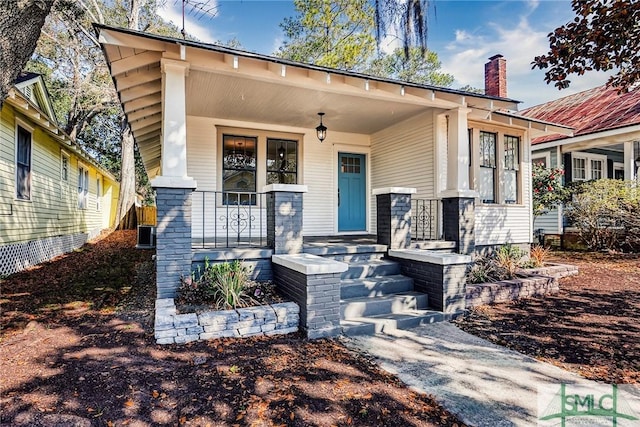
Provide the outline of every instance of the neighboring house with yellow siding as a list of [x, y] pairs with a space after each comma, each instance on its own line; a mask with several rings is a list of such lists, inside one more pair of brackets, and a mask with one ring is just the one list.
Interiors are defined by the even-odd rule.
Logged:
[[87, 240], [96, 236], [103, 230], [114, 226], [119, 185], [115, 178], [82, 149], [67, 135], [58, 126], [50, 99], [41, 76], [34, 73], [22, 73], [11, 90], [0, 111], [0, 275], [11, 274], [82, 246]]

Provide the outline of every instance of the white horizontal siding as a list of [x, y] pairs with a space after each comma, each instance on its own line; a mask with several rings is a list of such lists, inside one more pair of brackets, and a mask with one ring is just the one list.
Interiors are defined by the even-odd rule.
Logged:
[[517, 205], [495, 205], [478, 203], [476, 198], [475, 220], [476, 246], [495, 245], [509, 243], [530, 243], [532, 239], [531, 182], [530, 145], [529, 138], [525, 135], [523, 148], [524, 152], [522, 167], [522, 194], [519, 199], [523, 202]]
[[[212, 237], [215, 232], [219, 236], [226, 236], [227, 230], [220, 221], [220, 215], [225, 216], [225, 209], [221, 204], [217, 205], [218, 224], [214, 226], [213, 215], [213, 202], [206, 200], [204, 214], [202, 204], [202, 194], [197, 191], [219, 191], [220, 166], [217, 157], [219, 150], [217, 138], [217, 126], [221, 126], [246, 129], [246, 135], [263, 135], [288, 133], [297, 135], [302, 139], [299, 148], [298, 183], [308, 186], [308, 192], [303, 195], [303, 234], [308, 235], [331, 235], [335, 233], [337, 226], [336, 222], [337, 186], [335, 177], [337, 172], [337, 151], [367, 152], [369, 145], [369, 138], [365, 135], [330, 132], [324, 142], [319, 143], [314, 129], [303, 129], [295, 127], [275, 126], [258, 123], [233, 121], [209, 118], [188, 116], [187, 121], [187, 150], [188, 174], [197, 181], [197, 190], [192, 200], [192, 234], [195, 239], [202, 239], [203, 231], [206, 237]], [[262, 191], [260, 183], [266, 179], [266, 164], [263, 158], [265, 149], [259, 139], [257, 171], [258, 177], [258, 192]], [[254, 209], [253, 215], [259, 220], [261, 212], [263, 221], [262, 234], [267, 220], [263, 212]], [[248, 231], [244, 230], [241, 235], [246, 236]], [[252, 234], [259, 231], [254, 227]]]
[[433, 136], [433, 117], [431, 113], [424, 113], [397, 124], [371, 136], [372, 188], [395, 187], [409, 187], [417, 189], [416, 198], [433, 198], [435, 193], [434, 162], [435, 147]]
[[534, 223], [534, 229], [543, 229], [545, 234], [558, 234], [559, 232], [558, 225], [559, 221], [558, 216], [559, 214], [558, 209], [554, 208], [546, 214], [536, 217]]

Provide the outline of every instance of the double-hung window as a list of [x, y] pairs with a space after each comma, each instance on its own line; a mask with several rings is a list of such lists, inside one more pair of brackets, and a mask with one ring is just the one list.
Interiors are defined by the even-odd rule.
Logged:
[[96, 210], [99, 211], [101, 210], [102, 192], [103, 192], [102, 185], [102, 180], [101, 176], [98, 176], [96, 180]]
[[257, 138], [253, 137], [230, 135], [223, 135], [223, 203], [234, 205], [240, 204], [245, 205], [255, 205], [257, 153]]
[[89, 172], [87, 168], [79, 163], [78, 170], [78, 209], [87, 209], [89, 188]]
[[572, 154], [571, 161], [572, 181], [583, 181], [601, 179], [606, 177], [606, 157], [598, 154], [586, 153], [579, 153], [577, 152]]
[[16, 150], [16, 198], [22, 200], [31, 200], [31, 173], [32, 151], [32, 137], [31, 132], [18, 125], [17, 127]]
[[480, 169], [479, 176], [478, 189], [482, 202], [487, 203], [495, 203], [495, 186], [496, 164], [496, 146], [497, 134], [488, 132], [480, 131], [480, 150], [479, 163]]
[[297, 141], [291, 140], [277, 139], [267, 138], [267, 184], [297, 184]]
[[518, 190], [519, 154], [520, 139], [514, 136], [504, 135], [504, 197], [505, 203], [510, 204], [518, 203]]

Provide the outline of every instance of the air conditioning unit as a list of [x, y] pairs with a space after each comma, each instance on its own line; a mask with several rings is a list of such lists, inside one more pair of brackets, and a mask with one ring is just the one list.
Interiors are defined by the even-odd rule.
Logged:
[[137, 243], [136, 248], [142, 248], [144, 249], [155, 248], [156, 244], [156, 227], [148, 225], [139, 225], [137, 229]]

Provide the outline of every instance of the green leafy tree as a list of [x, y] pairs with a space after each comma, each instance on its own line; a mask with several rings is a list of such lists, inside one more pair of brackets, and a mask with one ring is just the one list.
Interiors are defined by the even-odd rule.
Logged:
[[296, 16], [286, 18], [280, 25], [285, 34], [286, 40], [276, 54], [281, 57], [297, 61], [310, 63], [322, 66], [347, 70], [361, 70], [375, 50], [375, 40], [372, 34], [374, 23], [374, 11], [368, 0], [294, 0]]
[[409, 50], [409, 57], [405, 57], [404, 50], [400, 48], [395, 50], [391, 55], [384, 55], [373, 60], [368, 68], [367, 73], [378, 76], [394, 78], [399, 80], [421, 84], [427, 84], [444, 87], [450, 87], [453, 82], [454, 78], [451, 74], [440, 72], [441, 64], [436, 53], [431, 51], [424, 52], [418, 47], [411, 47]]
[[532, 184], [533, 192], [532, 196], [533, 202], [533, 216], [537, 217], [548, 212], [554, 207], [566, 200], [568, 193], [567, 189], [563, 186], [562, 182], [564, 170], [560, 168], [548, 168], [540, 163], [534, 163], [532, 173]]
[[477, 88], [470, 85], [466, 85], [461, 87], [457, 90], [468, 92], [470, 93], [485, 94], [485, 90], [483, 89]]
[[156, 13], [158, 0], [97, 0], [86, 2], [59, 0], [45, 23], [34, 57], [28, 69], [44, 74], [60, 121], [66, 132], [93, 155], [120, 180], [117, 218], [121, 219], [135, 201], [137, 194], [148, 200], [151, 194], [147, 178], [137, 153], [131, 132], [122, 112], [99, 43], [91, 26], [92, 22], [96, 22], [152, 32], [165, 35], [181, 36], [176, 26], [165, 23]]
[[54, 3], [54, 0], [0, 0], [0, 108], [14, 82], [34, 51], [40, 34], [40, 30]]
[[560, 89], [569, 87], [570, 83], [568, 76], [572, 74], [581, 75], [592, 70], [601, 71], [617, 70], [616, 74], [609, 79], [608, 84], [626, 91], [640, 80], [640, 9], [640, 2], [636, 0], [572, 0], [572, 9], [577, 14], [573, 21], [559, 27], [549, 34], [550, 49], [547, 54], [535, 57], [532, 67], [546, 70], [544, 79], [548, 83], [553, 83]]

